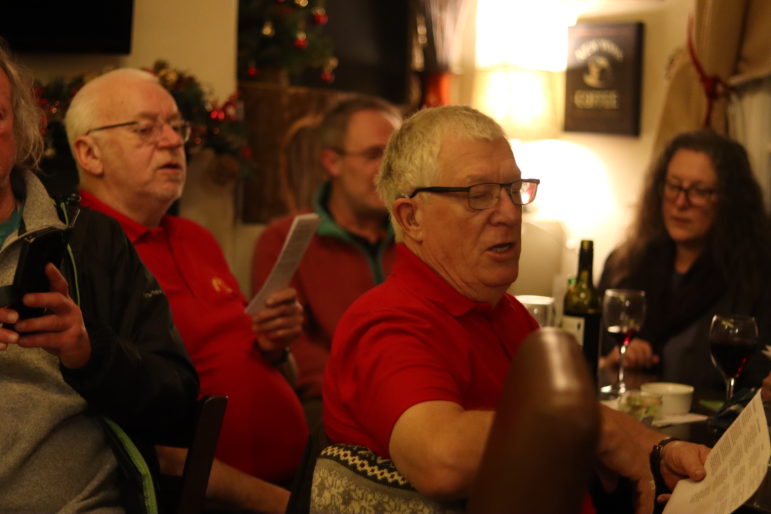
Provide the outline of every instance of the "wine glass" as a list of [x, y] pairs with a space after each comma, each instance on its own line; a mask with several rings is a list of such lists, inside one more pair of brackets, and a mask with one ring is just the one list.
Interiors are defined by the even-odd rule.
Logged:
[[746, 315], [728, 314], [730, 315], [715, 315], [712, 320], [709, 333], [709, 341], [712, 360], [726, 381], [726, 401], [733, 397], [735, 381], [740, 375], [750, 355], [756, 350], [758, 343], [758, 330], [756, 321], [754, 317]]
[[646, 307], [645, 292], [641, 290], [621, 289], [609, 289], [605, 291], [603, 302], [603, 322], [605, 329], [619, 348], [620, 356], [618, 366], [618, 375], [616, 383], [604, 388], [603, 392], [608, 393], [610, 397], [618, 397], [626, 391], [626, 386], [624, 380], [624, 357], [628, 346], [639, 330], [644, 320]]

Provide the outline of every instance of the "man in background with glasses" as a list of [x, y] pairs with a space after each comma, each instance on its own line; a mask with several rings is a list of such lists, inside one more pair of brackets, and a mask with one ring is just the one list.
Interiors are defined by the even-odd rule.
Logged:
[[[365, 446], [381, 457], [390, 458], [405, 478], [424, 496], [445, 500], [467, 498], [479, 465], [511, 359], [527, 335], [539, 327], [523, 305], [505, 292], [518, 277], [523, 206], [534, 201], [540, 181], [523, 176], [500, 125], [472, 108], [451, 106], [424, 110], [411, 117], [390, 138], [377, 181], [378, 191], [389, 209], [397, 241], [397, 260], [386, 282], [364, 294], [347, 310], [337, 328], [324, 382], [324, 427], [331, 442]], [[601, 464], [633, 481], [642, 513], [652, 509], [654, 492], [647, 451], [665, 437], [623, 414], [604, 409], [598, 456]], [[679, 477], [703, 478], [706, 448], [678, 441], [664, 451], [661, 469], [670, 487]]]
[[[228, 404], [208, 490], [210, 497], [234, 508], [258, 511], [284, 511], [288, 497], [287, 488], [303, 452], [307, 431], [300, 403], [278, 367], [286, 365], [287, 345], [299, 332], [303, 312], [292, 289], [281, 290], [267, 299], [267, 307], [252, 318], [244, 312], [245, 300], [213, 235], [192, 221], [165, 214], [173, 202], [181, 197], [187, 172], [184, 145], [190, 134], [189, 124], [183, 119], [172, 96], [150, 72], [121, 68], [91, 80], [74, 96], [66, 116], [68, 139], [78, 166], [83, 205], [99, 210], [117, 219], [169, 299], [175, 323], [201, 379], [201, 394], [229, 396]], [[185, 451], [159, 448], [162, 466], [169, 474], [181, 474]]]
[[[382, 99], [366, 96], [354, 96], [340, 102], [327, 112], [318, 128], [320, 162], [330, 178], [317, 189], [312, 207], [322, 220], [292, 282], [305, 309], [305, 321], [301, 335], [292, 344], [292, 351], [298, 365], [297, 391], [302, 401], [310, 428], [314, 429], [321, 421], [321, 400], [323, 375], [335, 327], [346, 308], [364, 292], [383, 281], [390, 270], [395, 254], [393, 239], [386, 208], [376, 191], [374, 179], [379, 168], [388, 138], [401, 123], [401, 115], [395, 107]], [[267, 226], [254, 250], [252, 274], [253, 293], [258, 291], [277, 259], [294, 217], [294, 213]]]

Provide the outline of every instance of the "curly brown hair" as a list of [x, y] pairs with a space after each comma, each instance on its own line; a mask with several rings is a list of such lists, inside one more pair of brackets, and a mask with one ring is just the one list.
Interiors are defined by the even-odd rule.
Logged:
[[611, 283], [616, 283], [633, 273], [640, 265], [645, 252], [653, 245], [671, 241], [664, 224], [662, 213], [663, 187], [669, 163], [677, 151], [685, 149], [703, 153], [709, 157], [718, 178], [716, 208], [714, 223], [708, 236], [707, 245], [716, 266], [726, 279], [730, 276], [733, 284], [745, 291], [754, 293], [759, 287], [760, 271], [771, 264], [771, 222], [764, 205], [762, 192], [753, 172], [745, 149], [740, 143], [707, 129], [678, 134], [667, 145], [649, 170], [636, 217], [626, 240], [613, 255]]

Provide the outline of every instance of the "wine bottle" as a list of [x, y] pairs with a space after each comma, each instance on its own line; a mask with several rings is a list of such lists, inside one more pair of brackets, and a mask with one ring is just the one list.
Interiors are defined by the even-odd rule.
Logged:
[[564, 298], [563, 309], [562, 328], [573, 335], [581, 346], [592, 377], [596, 385], [598, 365], [600, 332], [601, 303], [599, 294], [593, 283], [593, 240], [582, 240], [580, 246], [577, 275], [574, 282], [570, 283]]

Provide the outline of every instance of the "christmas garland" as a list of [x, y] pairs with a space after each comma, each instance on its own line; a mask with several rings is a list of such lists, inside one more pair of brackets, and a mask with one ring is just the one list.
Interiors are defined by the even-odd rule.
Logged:
[[[175, 100], [181, 114], [191, 125], [191, 136], [186, 145], [186, 150], [192, 155], [202, 148], [210, 148], [217, 154], [235, 157], [241, 164], [242, 172], [248, 172], [250, 168], [250, 150], [246, 143], [245, 128], [240, 115], [237, 94], [233, 94], [222, 104], [210, 99], [195, 76], [173, 68], [165, 61], [159, 60], [147, 71], [156, 75], [163, 86], [168, 90]], [[73, 97], [84, 84], [99, 75], [99, 73], [85, 73], [67, 78], [57, 77], [45, 84], [36, 82], [35, 91], [39, 105], [43, 111], [45, 118], [44, 122], [46, 147], [44, 159], [70, 158], [64, 123], [64, 116]]]

